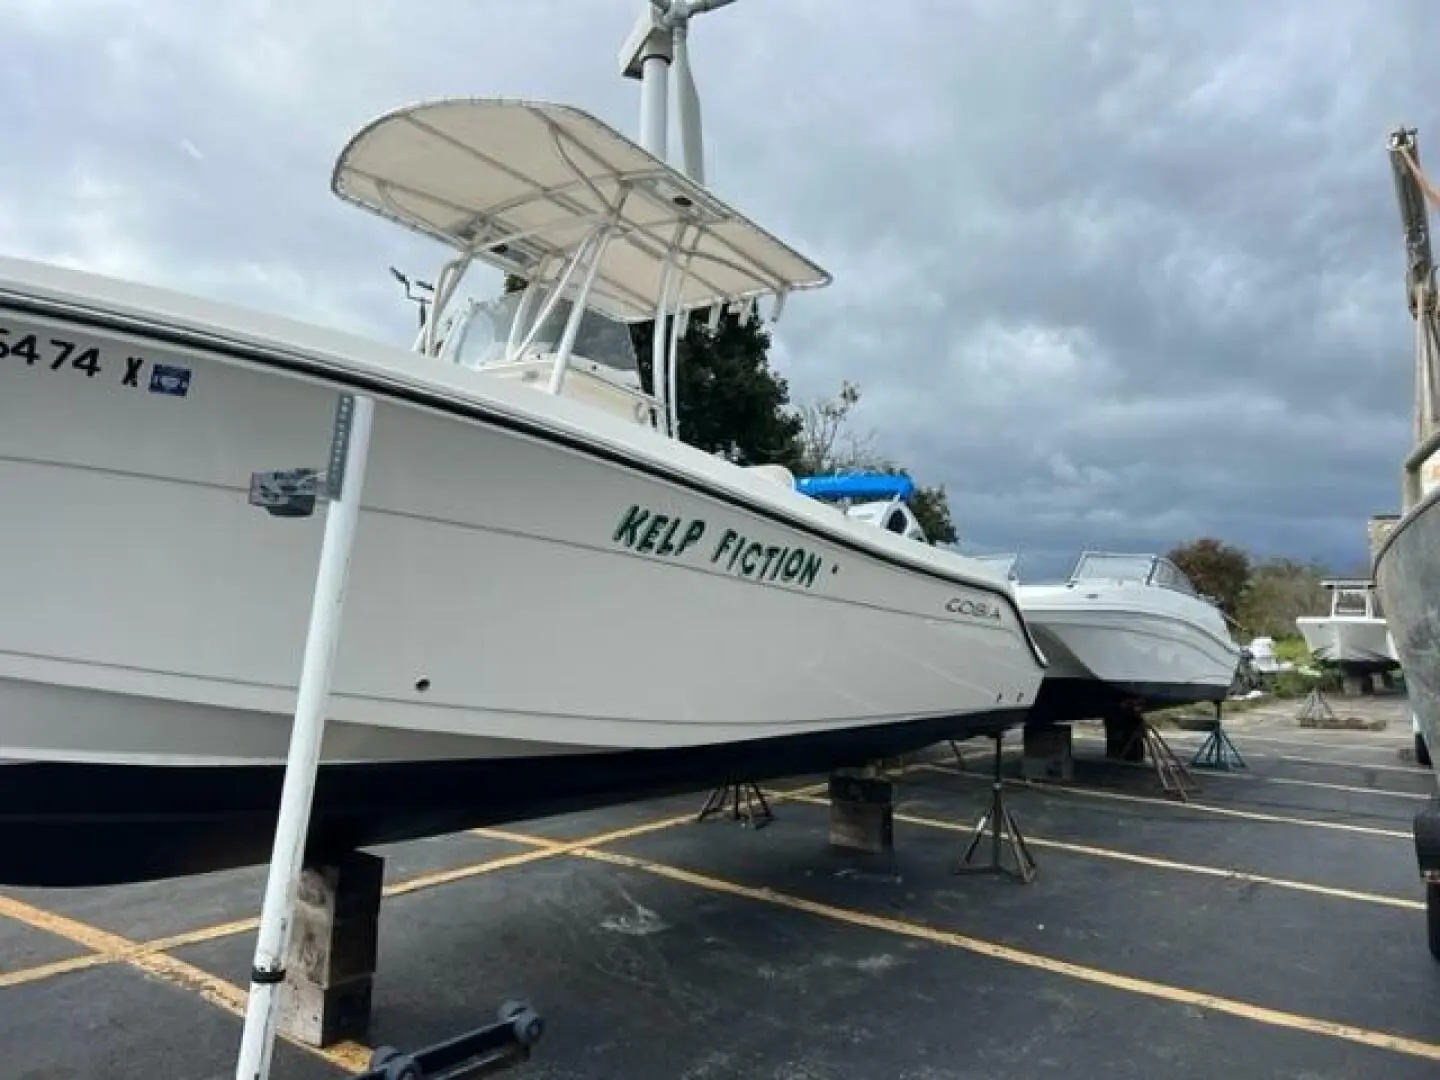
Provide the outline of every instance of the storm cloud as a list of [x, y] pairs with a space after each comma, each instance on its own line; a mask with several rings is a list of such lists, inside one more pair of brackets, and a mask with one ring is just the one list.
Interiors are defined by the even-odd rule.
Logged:
[[[1024, 550], [1027, 567], [1058, 568], [1083, 547], [1152, 551], [1206, 533], [1250, 548], [1351, 567], [1363, 559], [1367, 515], [1396, 508], [1399, 462], [1409, 443], [1411, 325], [1404, 301], [1401, 237], [1384, 145], [1394, 125], [1418, 126], [1423, 160], [1440, 132], [1440, 87], [1428, 71], [1440, 7], [1424, 0], [1169, 3], [1033, 0], [747, 0], [696, 21], [691, 43], [705, 108], [709, 184], [720, 194], [835, 273], [831, 288], [791, 299], [772, 356], [801, 402], [856, 381], [863, 395], [855, 422], [924, 483], [945, 483], [966, 550]], [[429, 274], [440, 249], [342, 205], [328, 193], [330, 163], [350, 133], [378, 113], [418, 99], [474, 94], [572, 102], [633, 133], [639, 92], [615, 67], [642, 0], [451, 0], [416, 6], [391, 0], [205, 4], [167, 0], [10, 0], [0, 10], [7, 62], [0, 66], [0, 250], [153, 282], [409, 343], [414, 317], [385, 266]]]

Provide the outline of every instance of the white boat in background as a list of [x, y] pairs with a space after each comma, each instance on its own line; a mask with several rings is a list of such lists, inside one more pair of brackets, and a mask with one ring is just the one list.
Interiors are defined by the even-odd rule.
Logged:
[[[365, 126], [341, 152], [333, 174], [336, 195], [450, 247], [416, 351], [73, 270], [0, 258], [0, 498], [6, 506], [0, 588], [0, 758], [13, 759], [0, 786], [0, 885], [88, 885], [186, 874], [263, 861], [270, 851], [320, 537], [333, 419], [358, 394], [374, 402], [373, 430], [309, 835], [312, 851], [342, 850], [720, 783], [824, 770], [1020, 723], [1036, 700], [1044, 665], [1008, 584], [971, 560], [836, 514], [795, 489], [785, 469], [741, 466], [685, 445], [676, 436], [674, 342], [687, 317], [751, 317], [756, 301], [826, 284], [824, 270], [601, 121], [573, 107], [466, 98], [402, 108]], [[459, 299], [472, 262], [525, 277], [530, 288], [499, 299]], [[657, 319], [654, 392], [640, 378], [628, 325]]]
[[[1106, 717], [1118, 709], [1137, 707], [1143, 712], [1170, 706], [1222, 702], [1234, 687], [1245, 650], [1233, 640], [1221, 609], [1198, 594], [1181, 569], [1163, 556], [1085, 552], [1066, 582], [1052, 585], [1019, 583], [1016, 552], [969, 557], [999, 582], [1013, 584], [1021, 610], [1047, 661], [1044, 683], [1026, 723], [1036, 725]], [[907, 477], [870, 473], [800, 477], [797, 488], [815, 498], [835, 502], [850, 517], [886, 531], [926, 543], [925, 532], [906, 500], [915, 488]]]
[[1321, 583], [1331, 593], [1329, 614], [1298, 617], [1295, 621], [1315, 662], [1334, 666], [1358, 674], [1388, 671], [1399, 666], [1379, 596], [1372, 581], [1367, 579], [1327, 579]]
[[1273, 637], [1267, 636], [1256, 636], [1245, 646], [1245, 650], [1249, 655], [1251, 664], [1256, 672], [1265, 675], [1274, 675], [1284, 671], [1293, 670], [1295, 665], [1290, 661], [1282, 661], [1276, 656]]
[[1234, 683], [1243, 651], [1232, 638], [1221, 610], [1198, 594], [1184, 573], [1169, 560], [1154, 554], [1083, 553], [1065, 583], [1017, 585], [1019, 605], [1049, 664], [1040, 697], [1029, 723], [1043, 724], [1104, 717], [1130, 705], [1145, 711], [1171, 706], [1224, 701]]

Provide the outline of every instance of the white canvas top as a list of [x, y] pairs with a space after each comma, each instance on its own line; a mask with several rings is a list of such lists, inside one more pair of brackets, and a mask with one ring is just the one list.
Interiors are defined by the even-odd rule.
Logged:
[[596, 277], [589, 304], [606, 315], [628, 322], [654, 319], [666, 254], [675, 244], [679, 225], [690, 223], [677, 253], [692, 255], [678, 307], [693, 310], [722, 302], [829, 284], [828, 273], [596, 118], [569, 106], [499, 99], [455, 99], [409, 106], [384, 115], [360, 130], [337, 157], [331, 189], [345, 200], [530, 280], [553, 281], [590, 231], [614, 209], [627, 185], [630, 191]]

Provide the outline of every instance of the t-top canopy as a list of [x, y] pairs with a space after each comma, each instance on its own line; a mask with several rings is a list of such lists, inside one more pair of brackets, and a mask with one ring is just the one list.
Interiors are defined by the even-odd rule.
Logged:
[[499, 99], [454, 99], [405, 107], [374, 120], [355, 135], [336, 159], [331, 190], [343, 199], [527, 279], [552, 284], [596, 227], [612, 216], [616, 227], [596, 274], [589, 304], [605, 314], [628, 323], [655, 318], [667, 256], [689, 265], [677, 298], [666, 308], [693, 309], [829, 284], [828, 273], [594, 116], [568, 106]]

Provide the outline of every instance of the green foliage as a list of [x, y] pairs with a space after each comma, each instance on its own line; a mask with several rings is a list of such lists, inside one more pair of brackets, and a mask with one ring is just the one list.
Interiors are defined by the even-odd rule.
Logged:
[[[683, 442], [741, 465], [775, 463], [794, 469], [799, 466], [801, 421], [790, 409], [787, 381], [768, 366], [769, 337], [757, 324], [743, 323], [732, 313], [725, 314], [713, 334], [699, 317], [693, 317], [679, 343], [676, 374], [679, 436]], [[629, 329], [643, 385], [653, 394], [652, 362], [653, 320], [631, 325]], [[502, 290], [507, 294], [524, 290], [526, 279], [507, 273]]]
[[1250, 575], [1250, 560], [1248, 555], [1240, 549], [1210, 537], [1204, 537], [1173, 548], [1166, 556], [1183, 571], [1199, 592], [1213, 599], [1226, 615], [1235, 618]]
[[1325, 679], [1323, 675], [1314, 675], [1298, 670], [1287, 670], [1277, 672], [1268, 677], [1267, 684], [1270, 691], [1275, 697], [1284, 699], [1302, 697], [1318, 686], [1325, 686]]
[[1274, 636], [1273, 649], [1276, 660], [1282, 662], [1290, 662], [1297, 665], [1303, 665], [1311, 663], [1311, 654], [1302, 637], [1298, 636]]
[[[686, 443], [741, 465], [775, 463], [795, 470], [800, 467], [802, 419], [789, 409], [788, 382], [768, 364], [769, 335], [759, 326], [727, 313], [712, 334], [700, 318], [692, 319], [678, 346], [677, 379], [679, 437]], [[652, 346], [654, 323], [645, 322], [630, 328], [643, 381], [648, 390], [652, 384]]]
[[1320, 581], [1327, 576], [1327, 569], [1314, 563], [1304, 563], [1284, 558], [1276, 558], [1254, 564], [1240, 601], [1237, 619], [1251, 634], [1269, 636], [1277, 639], [1277, 657], [1280, 638], [1294, 638], [1296, 632], [1296, 618], [1303, 615], [1324, 613], [1327, 609], [1327, 595]]
[[959, 537], [952, 521], [944, 486], [926, 487], [918, 484], [908, 503], [931, 544], [954, 544]]

